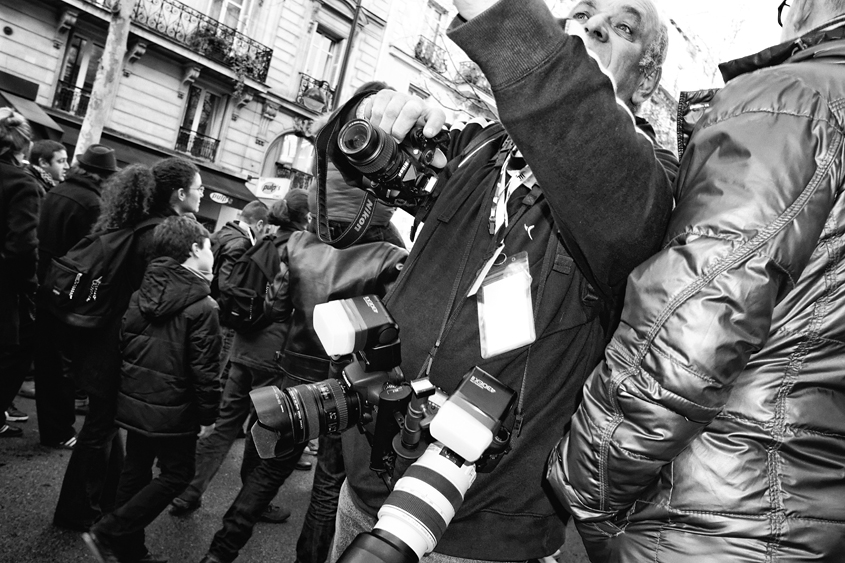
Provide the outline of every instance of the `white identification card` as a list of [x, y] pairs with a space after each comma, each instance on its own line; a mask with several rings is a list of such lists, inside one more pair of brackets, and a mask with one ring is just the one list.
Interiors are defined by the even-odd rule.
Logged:
[[531, 293], [531, 279], [527, 253], [523, 251], [506, 259], [504, 264], [491, 269], [479, 288], [477, 298], [481, 356], [486, 359], [518, 348], [534, 342], [536, 338]]

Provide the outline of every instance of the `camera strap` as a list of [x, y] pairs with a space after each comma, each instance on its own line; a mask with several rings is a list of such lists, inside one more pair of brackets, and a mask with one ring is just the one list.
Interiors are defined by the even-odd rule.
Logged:
[[331, 140], [335, 139], [340, 127], [339, 113], [324, 127], [319, 132], [316, 139], [317, 163], [317, 234], [321, 241], [339, 249], [347, 248], [353, 245], [365, 234], [371, 223], [377, 202], [376, 196], [370, 190], [362, 189], [363, 198], [354, 218], [342, 233], [335, 238], [332, 238], [329, 223], [326, 191], [326, 181], [329, 151]]

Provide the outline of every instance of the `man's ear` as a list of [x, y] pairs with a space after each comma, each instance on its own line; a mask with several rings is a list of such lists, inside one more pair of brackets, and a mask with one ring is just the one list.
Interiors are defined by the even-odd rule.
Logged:
[[180, 201], [184, 201], [186, 198], [186, 191], [184, 188], [180, 188], [176, 191], [177, 199]]
[[42, 168], [46, 168], [50, 166], [50, 162], [46, 161], [42, 158], [39, 158], [37, 165]]
[[662, 76], [662, 68], [656, 68], [648, 74], [641, 75], [639, 83], [632, 97], [632, 102], [635, 108], [637, 108], [654, 94], [658, 87]]
[[202, 246], [194, 241], [191, 246], [190, 253], [192, 257], [197, 258], [202, 250]]

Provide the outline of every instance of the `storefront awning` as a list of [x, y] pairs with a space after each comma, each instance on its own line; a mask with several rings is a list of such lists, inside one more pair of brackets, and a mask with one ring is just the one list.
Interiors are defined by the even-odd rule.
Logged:
[[33, 101], [29, 100], [8, 92], [0, 90], [0, 95], [6, 103], [14, 108], [28, 120], [38, 136], [40, 137], [58, 141], [62, 139], [63, 129]]

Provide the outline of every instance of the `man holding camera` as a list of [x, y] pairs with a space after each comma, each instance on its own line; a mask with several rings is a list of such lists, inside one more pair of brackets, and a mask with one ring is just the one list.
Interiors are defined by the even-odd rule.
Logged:
[[[444, 151], [449, 163], [434, 190], [438, 192], [403, 272], [385, 303], [402, 330], [402, 368], [408, 380], [426, 375], [447, 394], [453, 392], [464, 374], [477, 365], [520, 394], [513, 415], [505, 424], [512, 431], [511, 450], [491, 473], [480, 473], [428, 561], [471, 560], [522, 561], [552, 555], [564, 541], [564, 524], [543, 490], [546, 458], [566, 427], [586, 377], [600, 359], [617, 300], [632, 269], [659, 249], [672, 205], [672, 187], [678, 160], [655, 143], [651, 127], [632, 113], [657, 89], [666, 48], [666, 28], [650, 0], [591, 0], [578, 3], [566, 23], [555, 20], [542, 0], [455, 1], [461, 15], [451, 28], [450, 37], [478, 63], [491, 83], [508, 137], [489, 134], [488, 126], [474, 121], [459, 130], [453, 129]], [[348, 478], [341, 495], [333, 559], [337, 559], [358, 532], [369, 531], [389, 490], [368, 468], [369, 445], [358, 432], [342, 435]], [[361, 117], [400, 140], [418, 123], [428, 138], [440, 132], [445, 120], [443, 113], [410, 96], [385, 90], [371, 97], [355, 98], [340, 111], [339, 126]], [[502, 264], [521, 261], [528, 265], [530, 290], [528, 299], [506, 291], [485, 291]], [[361, 174], [336, 149], [329, 156], [348, 181], [361, 181]], [[502, 318], [530, 320], [522, 329], [490, 331]], [[562, 22], [580, 36], [569, 35]]]

